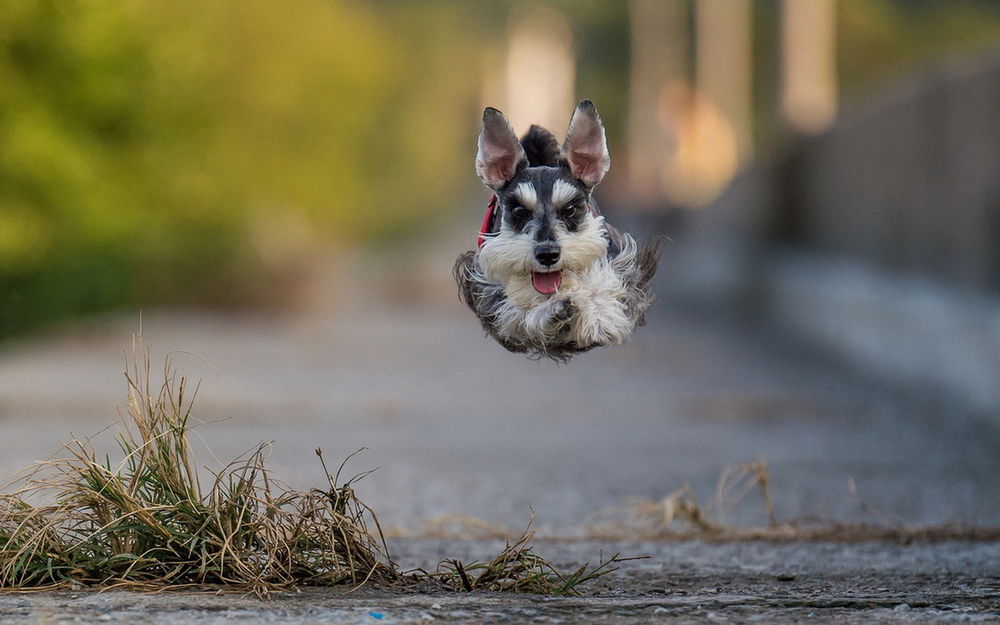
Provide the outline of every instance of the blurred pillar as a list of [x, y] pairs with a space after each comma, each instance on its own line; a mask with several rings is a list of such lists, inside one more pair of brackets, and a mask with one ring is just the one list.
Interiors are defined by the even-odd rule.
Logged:
[[751, 0], [697, 0], [695, 14], [696, 40], [696, 87], [702, 96], [707, 97], [729, 123], [734, 133], [740, 164], [749, 160], [753, 152], [752, 91], [752, 64], [753, 58], [752, 43]]
[[835, 0], [782, 0], [782, 74], [781, 105], [782, 113], [792, 127], [803, 133], [816, 134], [825, 130], [832, 124], [837, 112], [836, 33], [836, 9]]
[[677, 150], [678, 138], [673, 128], [661, 123], [659, 111], [662, 93], [669, 85], [686, 83], [688, 70], [688, 32], [689, 4], [687, 0], [630, 0], [631, 56], [628, 115], [628, 174], [630, 194], [639, 205], [653, 205], [661, 200], [663, 189], [661, 178], [663, 165]]
[[567, 127], [574, 106], [575, 76], [575, 60], [571, 27], [564, 15], [551, 8], [535, 8], [512, 17], [508, 30], [508, 42], [505, 69], [505, 103], [500, 105], [518, 133], [525, 131], [530, 124], [540, 124], [561, 137]]

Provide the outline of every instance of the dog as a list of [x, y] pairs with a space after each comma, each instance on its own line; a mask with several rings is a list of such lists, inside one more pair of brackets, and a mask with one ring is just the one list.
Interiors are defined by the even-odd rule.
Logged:
[[493, 194], [476, 249], [460, 255], [453, 270], [461, 298], [477, 316], [486, 332], [509, 351], [564, 362], [574, 355], [601, 346], [623, 343], [643, 321], [654, 298], [649, 285], [659, 262], [659, 240], [639, 246], [633, 237], [608, 225], [591, 195], [611, 167], [604, 125], [592, 101], [584, 100], [575, 108], [562, 148], [550, 132], [534, 124], [519, 141], [508, 119], [496, 108], [485, 108], [478, 143], [476, 172]]

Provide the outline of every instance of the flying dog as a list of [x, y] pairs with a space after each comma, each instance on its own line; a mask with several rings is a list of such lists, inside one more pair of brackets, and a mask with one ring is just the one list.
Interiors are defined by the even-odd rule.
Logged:
[[506, 117], [496, 108], [485, 108], [479, 140], [475, 171], [493, 194], [475, 250], [464, 253], [457, 260], [454, 271], [461, 298], [479, 318], [485, 331], [509, 351], [566, 362], [572, 355], [598, 347], [624, 342], [644, 320], [645, 314], [654, 299], [649, 284], [659, 261], [658, 239], [640, 246], [632, 236], [606, 223], [591, 194], [611, 167], [604, 126], [596, 107], [587, 99], [577, 105], [561, 148], [552, 133], [534, 124], [519, 141]]

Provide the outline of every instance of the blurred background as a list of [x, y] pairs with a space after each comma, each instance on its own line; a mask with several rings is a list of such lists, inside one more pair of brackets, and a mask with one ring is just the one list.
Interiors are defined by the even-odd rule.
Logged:
[[[697, 385], [694, 413], [783, 415], [802, 409], [801, 397], [760, 393], [765, 384], [748, 373], [783, 355], [726, 347], [761, 338], [859, 383], [1000, 420], [1000, 4], [990, 0], [753, 0], [343, 1], [96, 2], [88, 0], [10, 0], [0, 8], [0, 414], [8, 416], [10, 436], [24, 436], [36, 415], [107, 410], [102, 388], [116, 389], [117, 363], [98, 381], [82, 373], [116, 358], [143, 311], [147, 332], [162, 331], [161, 343], [207, 355], [225, 377], [262, 367], [208, 409], [223, 415], [293, 405], [278, 396], [314, 397], [316, 415], [359, 411], [382, 423], [406, 414], [416, 394], [434, 394], [411, 377], [428, 365], [405, 348], [421, 332], [431, 356], [456, 366], [455, 375], [482, 368], [470, 394], [502, 377], [557, 376], [569, 390], [578, 371], [613, 370], [632, 380], [633, 411], [652, 417]], [[476, 321], [456, 300], [449, 270], [455, 255], [472, 246], [488, 195], [474, 175], [473, 159], [482, 106], [497, 106], [520, 131], [541, 122], [561, 137], [576, 101], [592, 98], [605, 120], [614, 167], [597, 194], [608, 215], [641, 236], [669, 236], [658, 286], [660, 302], [642, 344], [604, 351], [581, 370], [526, 363], [479, 339]], [[320, 372], [334, 358], [344, 396], [377, 386], [364, 400], [336, 400]], [[559, 415], [559, 401], [537, 402], [556, 387], [541, 386], [521, 397], [528, 423], [541, 404]], [[716, 377], [694, 368], [694, 351], [730, 367]], [[743, 389], [740, 401], [707, 397], [713, 386]], [[827, 394], [838, 388], [823, 368], [813, 382]], [[268, 384], [264, 371], [275, 376], [272, 404], [254, 393]], [[439, 405], [461, 405], [441, 381]], [[658, 394], [635, 399], [665, 379], [675, 380]], [[726, 457], [691, 479], [705, 483]], [[295, 319], [294, 346], [280, 343]], [[390, 381], [392, 365], [406, 382]]]

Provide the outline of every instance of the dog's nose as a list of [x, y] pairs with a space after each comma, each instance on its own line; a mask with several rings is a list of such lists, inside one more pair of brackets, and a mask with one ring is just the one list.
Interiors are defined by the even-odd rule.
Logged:
[[540, 245], [535, 247], [535, 258], [540, 264], [547, 267], [556, 264], [560, 257], [560, 251], [559, 247], [552, 245]]

